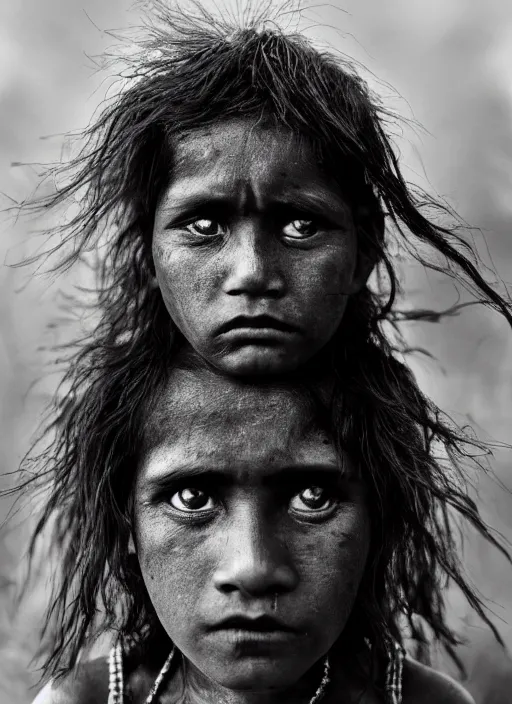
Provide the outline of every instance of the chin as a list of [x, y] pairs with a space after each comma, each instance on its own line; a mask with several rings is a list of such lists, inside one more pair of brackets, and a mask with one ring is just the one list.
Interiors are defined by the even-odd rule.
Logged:
[[259, 658], [245, 658], [219, 672], [219, 677], [213, 677], [221, 687], [235, 691], [258, 692], [267, 692], [288, 688], [297, 682], [303, 674], [298, 670], [296, 660], [288, 664], [281, 661], [275, 661], [261, 657]]
[[216, 362], [215, 366], [221, 371], [228, 374], [238, 376], [264, 376], [286, 374], [294, 371], [307, 360], [295, 354], [292, 356], [277, 350], [255, 350], [251, 349], [240, 351], [227, 355]]

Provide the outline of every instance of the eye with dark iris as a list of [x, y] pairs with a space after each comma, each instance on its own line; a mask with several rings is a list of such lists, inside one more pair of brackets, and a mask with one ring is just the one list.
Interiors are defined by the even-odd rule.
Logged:
[[304, 239], [313, 236], [319, 232], [320, 228], [318, 223], [313, 220], [307, 219], [295, 219], [286, 225], [283, 230], [283, 234], [287, 237], [293, 239]]
[[295, 511], [302, 512], [324, 511], [332, 507], [335, 502], [332, 491], [325, 487], [317, 486], [311, 486], [304, 489], [293, 497], [290, 503], [290, 507]]
[[185, 226], [185, 228], [189, 233], [203, 238], [216, 237], [224, 234], [225, 230], [218, 221], [207, 218], [200, 218]]
[[187, 487], [176, 492], [171, 496], [170, 501], [171, 506], [177, 510], [185, 512], [204, 511], [211, 510], [215, 505], [211, 496], [200, 489]]

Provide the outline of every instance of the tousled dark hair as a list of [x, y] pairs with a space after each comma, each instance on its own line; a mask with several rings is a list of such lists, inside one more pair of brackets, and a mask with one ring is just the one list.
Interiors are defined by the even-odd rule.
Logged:
[[[347, 635], [368, 638], [383, 651], [390, 636], [400, 640], [403, 618], [415, 638], [422, 640], [418, 619], [450, 649], [458, 642], [445, 617], [444, 590], [447, 581], [454, 580], [479, 615], [492, 626], [480, 598], [462, 573], [451, 515], [454, 510], [496, 546], [502, 548], [482, 520], [464, 484], [464, 459], [487, 448], [451, 423], [421, 391], [400, 354], [406, 344], [400, 339], [396, 265], [390, 253], [391, 238], [397, 238], [418, 261], [451, 277], [472, 291], [477, 300], [500, 313], [512, 324], [512, 305], [484, 280], [475, 254], [450, 209], [405, 182], [385, 127], [389, 115], [348, 62], [329, 53], [318, 52], [302, 35], [287, 35], [261, 18], [243, 27], [208, 16], [174, 12], [157, 2], [156, 19], [148, 28], [143, 51], [128, 61], [127, 85], [85, 132], [85, 147], [63, 171], [68, 180], [35, 204], [46, 209], [79, 198], [80, 211], [60, 229], [62, 246], [72, 243], [59, 265], [64, 268], [98, 245], [97, 326], [70, 353], [68, 368], [44, 437], [52, 437], [44, 451], [32, 453], [30, 467], [39, 466], [35, 481], [49, 483], [48, 499], [34, 532], [31, 550], [49, 523], [61, 563], [45, 628], [50, 643], [45, 666], [48, 675], [72, 669], [88, 641], [103, 630], [115, 629], [144, 645], [159, 627], [134, 557], [130, 555], [131, 491], [142, 440], [142, 412], [164, 379], [179, 339], [153, 280], [151, 240], [156, 205], [173, 169], [173, 140], [185, 132], [231, 118], [247, 118], [255, 123], [284, 127], [306, 139], [352, 205], [357, 222], [360, 252], [373, 259], [379, 276], [349, 301], [343, 324], [328, 348], [337, 389], [328, 414], [338, 442], [356, 458], [369, 482], [372, 523], [372, 550]], [[438, 216], [453, 224], [439, 225]]]

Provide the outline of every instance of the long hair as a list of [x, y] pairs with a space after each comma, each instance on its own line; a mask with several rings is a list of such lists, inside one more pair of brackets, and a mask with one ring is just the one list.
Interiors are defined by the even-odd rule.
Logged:
[[319, 52], [301, 35], [289, 35], [259, 18], [244, 27], [203, 14], [174, 13], [158, 3], [141, 52], [127, 58], [126, 87], [106, 106], [85, 133], [84, 149], [62, 170], [66, 179], [56, 191], [34, 203], [36, 208], [52, 208], [75, 198], [80, 211], [59, 229], [63, 251], [60, 267], [65, 268], [89, 250], [97, 248], [97, 326], [71, 349], [62, 386], [43, 436], [50, 439], [43, 452], [32, 451], [30, 467], [38, 466], [34, 482], [48, 483], [48, 497], [32, 538], [32, 554], [44, 529], [51, 524], [60, 565], [45, 626], [49, 649], [44, 667], [47, 674], [63, 673], [73, 667], [87, 643], [99, 633], [112, 628], [145, 644], [158, 626], [134, 556], [130, 555], [131, 493], [142, 440], [142, 412], [163, 379], [179, 339], [153, 280], [151, 241], [156, 204], [173, 170], [173, 140], [182, 133], [234, 117], [285, 127], [308, 141], [351, 203], [357, 221], [360, 250], [376, 262], [376, 280], [350, 299], [342, 325], [329, 347], [337, 392], [328, 411], [337, 442], [357, 458], [370, 486], [373, 547], [347, 634], [370, 639], [382, 651], [391, 636], [399, 640], [404, 617], [414, 638], [421, 639], [417, 617], [427, 625], [434, 637], [450, 648], [458, 642], [445, 617], [444, 592], [447, 581], [455, 582], [481, 617], [494, 629], [479, 597], [463, 574], [450, 513], [458, 513], [498, 548], [503, 549], [482, 520], [464, 484], [465, 459], [487, 448], [451, 423], [421, 391], [401, 355], [397, 304], [398, 274], [389, 246], [397, 238], [413, 257], [470, 289], [480, 303], [499, 312], [512, 325], [512, 305], [489, 285], [481, 273], [475, 253], [450, 208], [407, 184], [385, 128], [389, 115], [349, 62], [333, 54]]

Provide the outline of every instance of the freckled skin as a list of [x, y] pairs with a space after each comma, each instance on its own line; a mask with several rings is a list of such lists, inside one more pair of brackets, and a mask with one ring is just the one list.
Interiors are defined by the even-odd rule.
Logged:
[[[331, 338], [341, 322], [349, 295], [360, 289], [370, 272], [367, 264], [358, 260], [356, 231], [350, 207], [340, 193], [339, 187], [320, 169], [310, 148], [284, 129], [259, 128], [245, 120], [231, 120], [208, 129], [199, 129], [181, 137], [175, 146], [175, 160], [171, 180], [157, 207], [153, 236], [153, 256], [157, 281], [170, 316], [195, 352], [219, 370], [236, 375], [275, 374], [293, 370], [314, 356]], [[296, 328], [293, 332], [269, 334], [260, 338], [221, 334], [218, 328], [238, 315], [269, 315]], [[198, 219], [204, 227], [198, 235]]]
[[[366, 561], [369, 539], [369, 523], [363, 486], [346, 461], [343, 488], [332, 488], [340, 479], [339, 462], [325, 434], [311, 425], [306, 402], [287, 388], [249, 386], [205, 372], [200, 379], [190, 373], [175, 370], [148, 423], [147, 444], [135, 487], [135, 540], [142, 574], [162, 626], [189, 662], [191, 679], [207, 678], [209, 689], [276, 691], [295, 686], [340, 637], [353, 605]], [[256, 616], [265, 613], [281, 620], [296, 631], [285, 643], [256, 645], [208, 631], [210, 626], [233, 614]], [[180, 488], [196, 486], [212, 496], [210, 513], [199, 519], [177, 509]], [[305, 505], [302, 492], [312, 485], [328, 486], [320, 512]], [[198, 466], [204, 474], [214, 469], [223, 475], [207, 490], [194, 473]], [[155, 489], [155, 482], [167, 481], [178, 473], [181, 485], [170, 485], [164, 496]], [[277, 478], [287, 468], [286, 481]]]

